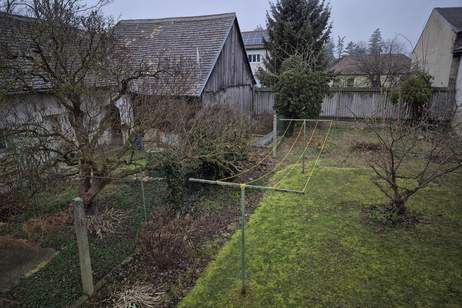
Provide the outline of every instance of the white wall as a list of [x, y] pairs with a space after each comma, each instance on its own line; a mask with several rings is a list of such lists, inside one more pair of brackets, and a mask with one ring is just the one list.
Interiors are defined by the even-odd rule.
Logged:
[[462, 60], [460, 56], [459, 58], [459, 64], [456, 82], [456, 90], [455, 97], [457, 109], [456, 114], [454, 120], [454, 125], [457, 131], [461, 134], [462, 134]]
[[453, 56], [453, 49], [456, 36], [449, 24], [437, 11], [433, 10], [419, 39], [413, 52], [413, 61], [433, 77], [433, 81], [432, 82], [434, 87], [448, 87], [450, 73]]
[[251, 65], [252, 72], [255, 78], [257, 83], [256, 85], [257, 87], [261, 87], [261, 85], [260, 81], [256, 76], [256, 74], [260, 68], [265, 69], [263, 62], [263, 60], [266, 56], [267, 53], [265, 49], [246, 49], [247, 55], [260, 55], [260, 62], [250, 62], [250, 67]]

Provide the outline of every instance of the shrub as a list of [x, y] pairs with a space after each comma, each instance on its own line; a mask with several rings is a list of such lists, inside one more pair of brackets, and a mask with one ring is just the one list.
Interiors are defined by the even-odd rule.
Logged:
[[392, 97], [394, 104], [400, 101], [406, 103], [409, 109], [412, 114], [413, 118], [418, 120], [425, 116], [425, 112], [426, 106], [431, 100], [432, 96], [432, 88], [431, 81], [432, 77], [425, 73], [421, 72], [417, 72], [409, 77], [403, 82], [398, 90], [394, 92]]
[[153, 216], [152, 222], [146, 223], [141, 230], [139, 238], [143, 255], [147, 262], [151, 263], [160, 270], [167, 270], [177, 268], [185, 268], [190, 260], [196, 255], [196, 251], [194, 243], [195, 229], [195, 225], [191, 216], [187, 215], [178, 217], [174, 216], [171, 210], [173, 206], [168, 209], [164, 209], [156, 212]]
[[[229, 106], [223, 105], [209, 105], [197, 110], [192, 117], [188, 110], [184, 111], [187, 115], [183, 115], [181, 110], [171, 117], [168, 124], [163, 123], [163, 128], [168, 127], [168, 133], [175, 137], [161, 144], [163, 150], [150, 156], [150, 167], [154, 169], [162, 169], [170, 190], [169, 202], [174, 203], [179, 211], [184, 211], [183, 198], [188, 177], [215, 177], [234, 172], [238, 161], [245, 160], [250, 149], [251, 127], [248, 117]], [[188, 117], [188, 121], [183, 120]]]
[[328, 77], [324, 72], [311, 70], [301, 57], [297, 56], [292, 56], [285, 61], [282, 66], [282, 72], [278, 77], [274, 89], [276, 97], [275, 109], [277, 113], [285, 117], [292, 118], [317, 118], [320, 114], [322, 102], [325, 95], [328, 94]]

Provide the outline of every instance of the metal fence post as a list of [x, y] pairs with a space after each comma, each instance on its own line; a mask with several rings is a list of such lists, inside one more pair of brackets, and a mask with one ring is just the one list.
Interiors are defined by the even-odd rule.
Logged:
[[277, 114], [275, 113], [273, 117], [273, 150], [272, 154], [273, 158], [276, 158], [277, 154]]
[[241, 183], [240, 187], [241, 191], [240, 201], [241, 219], [241, 243], [240, 241], [241, 250], [240, 248], [241, 254], [240, 258], [241, 268], [241, 294], [245, 294], [246, 292], [246, 286], [245, 282], [246, 280], [245, 247], [245, 189], [246, 185]]
[[90, 255], [89, 249], [88, 236], [87, 226], [85, 213], [83, 203], [81, 198], [76, 198], [73, 200], [74, 212], [74, 223], [77, 240], [79, 256], [81, 275], [82, 285], [83, 291], [86, 295], [91, 296], [94, 292], [94, 288]]
[[[304, 175], [305, 171], [305, 151], [303, 151], [302, 164], [302, 172]], [[303, 141], [304, 139], [304, 144], [306, 144], [306, 122], [304, 119], [303, 124], [303, 130], [304, 134]]]
[[140, 184], [142, 196], [142, 200], [144, 212], [145, 223], [147, 220], [147, 215], [146, 200], [145, 196], [144, 183], [143, 178], [144, 174], [143, 174], [140, 180]]

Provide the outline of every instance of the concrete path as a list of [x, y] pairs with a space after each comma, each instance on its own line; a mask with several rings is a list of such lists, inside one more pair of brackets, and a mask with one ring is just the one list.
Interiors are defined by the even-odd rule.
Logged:
[[42, 248], [35, 244], [19, 239], [15, 239], [7, 237], [0, 237], [0, 292], [6, 292], [20, 282], [20, 279], [29, 273], [33, 272], [38, 268], [48, 263], [55, 254], [54, 249], [48, 248]]

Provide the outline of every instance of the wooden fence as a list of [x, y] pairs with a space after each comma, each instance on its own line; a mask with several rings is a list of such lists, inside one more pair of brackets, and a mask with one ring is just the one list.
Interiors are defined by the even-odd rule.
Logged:
[[[410, 118], [410, 113], [404, 104], [393, 104], [389, 95], [376, 90], [356, 88], [352, 89], [346, 88], [344, 89], [332, 89], [329, 95], [324, 98], [321, 111], [321, 117], [338, 118], [342, 118], [346, 119], [353, 118]], [[450, 95], [446, 89], [435, 89], [433, 95], [430, 105], [430, 113], [432, 118], [436, 120], [450, 120], [453, 109], [453, 100], [450, 99]], [[273, 113], [273, 107], [275, 100], [274, 94], [268, 89], [256, 89], [254, 97], [254, 114], [259, 115], [263, 113]]]

